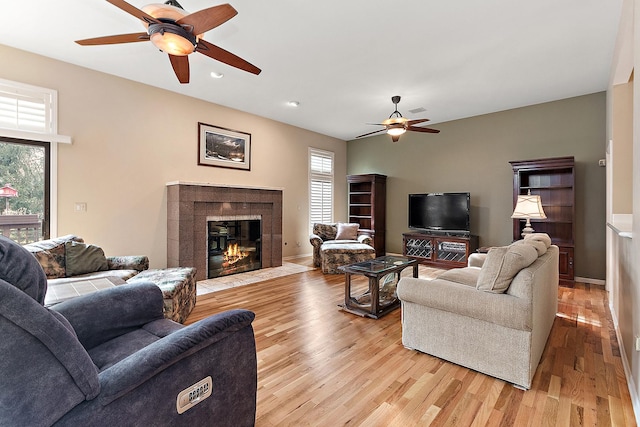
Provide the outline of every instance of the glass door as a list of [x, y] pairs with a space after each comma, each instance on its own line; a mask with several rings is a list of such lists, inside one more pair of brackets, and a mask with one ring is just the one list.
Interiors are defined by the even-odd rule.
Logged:
[[49, 173], [50, 143], [6, 138], [0, 138], [0, 234], [22, 244], [38, 241], [49, 237], [50, 212], [49, 193]]

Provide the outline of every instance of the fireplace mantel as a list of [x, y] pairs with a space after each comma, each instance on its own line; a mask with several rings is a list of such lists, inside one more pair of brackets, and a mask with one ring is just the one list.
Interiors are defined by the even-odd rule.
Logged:
[[258, 215], [262, 218], [262, 268], [282, 266], [282, 200], [283, 190], [278, 188], [252, 187], [175, 181], [167, 183], [167, 267], [196, 267], [196, 280], [206, 280], [207, 244], [207, 216]]

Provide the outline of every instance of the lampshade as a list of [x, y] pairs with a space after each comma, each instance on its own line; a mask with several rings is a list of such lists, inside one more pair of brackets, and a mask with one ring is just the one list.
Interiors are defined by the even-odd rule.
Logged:
[[519, 195], [517, 201], [516, 206], [513, 213], [511, 217], [514, 218], [528, 218], [543, 219], [547, 217], [542, 207], [541, 200], [539, 195], [533, 195], [529, 194], [527, 195]]
[[407, 130], [403, 127], [390, 127], [387, 131], [388, 134], [392, 136], [399, 136], [405, 133], [406, 131]]
[[541, 199], [539, 195], [531, 195], [529, 190], [528, 195], [519, 195], [511, 218], [518, 219], [526, 219], [525, 227], [522, 232], [522, 237], [526, 234], [533, 233], [534, 231], [530, 223], [530, 219], [543, 219], [547, 218], [542, 207]]

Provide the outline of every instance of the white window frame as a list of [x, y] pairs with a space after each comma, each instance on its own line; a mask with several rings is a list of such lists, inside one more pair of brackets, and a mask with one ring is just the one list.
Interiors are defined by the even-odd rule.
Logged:
[[[70, 144], [72, 140], [70, 136], [57, 134], [58, 104], [58, 95], [56, 90], [26, 84], [8, 80], [0, 79], [0, 97], [31, 102], [36, 104], [41, 103], [44, 114], [41, 130], [36, 130], [27, 126], [21, 126], [17, 120], [15, 126], [10, 127], [5, 124], [4, 128], [0, 123], [0, 136], [17, 139], [46, 142], [50, 142], [50, 175], [49, 179], [50, 187], [49, 191], [50, 197], [49, 234], [52, 238], [57, 236], [57, 148], [57, 143], [66, 143]], [[14, 114], [20, 115], [18, 103], [16, 103]]]
[[[314, 222], [333, 223], [334, 200], [335, 188], [334, 182], [335, 160], [335, 156], [333, 152], [309, 147], [309, 226], [311, 231]], [[328, 210], [326, 204], [325, 196], [321, 195], [319, 200], [314, 198], [314, 184], [319, 184], [324, 185], [328, 184], [329, 192], [330, 192]], [[328, 170], [325, 168], [326, 164], [322, 166], [319, 170], [312, 167], [314, 157], [330, 162]], [[318, 214], [316, 207], [318, 203], [322, 205]]]

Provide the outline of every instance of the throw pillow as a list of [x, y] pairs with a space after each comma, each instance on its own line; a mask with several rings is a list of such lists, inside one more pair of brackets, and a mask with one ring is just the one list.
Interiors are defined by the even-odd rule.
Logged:
[[63, 243], [46, 250], [26, 245], [25, 248], [37, 259], [44, 271], [47, 278], [50, 279], [65, 277], [65, 247]]
[[358, 223], [347, 223], [349, 224], [341, 223], [337, 223], [337, 232], [335, 240], [357, 240], [357, 235], [359, 227]]
[[108, 264], [104, 252], [99, 246], [71, 241], [65, 243], [66, 263], [66, 276], [69, 277], [99, 271], [103, 271], [108, 270]]
[[515, 242], [513, 243], [521, 244], [525, 244], [533, 246], [536, 250], [538, 255], [538, 257], [543, 255], [547, 252], [548, 248], [546, 244], [542, 241], [534, 239], [523, 239]]
[[531, 233], [524, 236], [524, 240], [532, 240], [536, 241], [543, 242], [547, 248], [550, 247], [551, 243], [551, 239], [549, 235], [545, 233]]
[[508, 288], [511, 282], [518, 272], [532, 264], [538, 257], [536, 249], [533, 246], [524, 244], [514, 244], [504, 247], [497, 247], [490, 249], [479, 274], [476, 289], [494, 293], [504, 293]]

